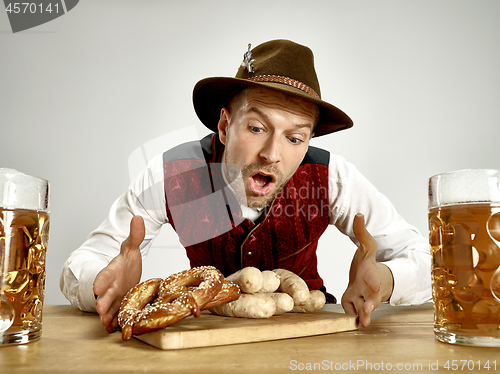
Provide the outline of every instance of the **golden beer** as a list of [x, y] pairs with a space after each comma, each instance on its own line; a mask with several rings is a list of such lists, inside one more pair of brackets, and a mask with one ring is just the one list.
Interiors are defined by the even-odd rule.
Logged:
[[432, 293], [435, 306], [435, 317], [434, 328], [436, 339], [450, 343], [489, 346], [500, 346], [500, 203], [475, 201], [453, 204], [445, 204], [429, 209], [429, 237], [432, 253]]
[[42, 329], [42, 314], [45, 285], [45, 266], [49, 227], [49, 182], [43, 179], [23, 174], [13, 169], [0, 168], [0, 345], [20, 344], [27, 343], [40, 338]]
[[[1, 286], [2, 307], [4, 314], [8, 314], [12, 324], [3, 334], [4, 345], [14, 342], [26, 335], [31, 340], [38, 338], [41, 334], [42, 316], [42, 309], [44, 297], [45, 275], [45, 264], [49, 225], [49, 217], [47, 213], [21, 209], [13, 210], [0, 208], [0, 262], [3, 280]], [[10, 323], [4, 320], [4, 324]], [[9, 313], [8, 307], [12, 308]]]

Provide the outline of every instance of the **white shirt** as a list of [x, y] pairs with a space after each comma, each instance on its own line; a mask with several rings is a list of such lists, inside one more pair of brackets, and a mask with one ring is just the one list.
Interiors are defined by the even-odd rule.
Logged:
[[[427, 240], [398, 214], [390, 201], [382, 194], [350, 163], [340, 156], [331, 154], [329, 166], [329, 184], [330, 224], [334, 225], [357, 245], [358, 243], [353, 232], [353, 218], [358, 213], [364, 213], [367, 230], [378, 242], [377, 260], [388, 266], [392, 272], [394, 280], [393, 292], [389, 301], [391, 305], [415, 305], [431, 300], [430, 272], [431, 264], [430, 248]], [[152, 159], [147, 168], [132, 182], [127, 191], [114, 202], [107, 217], [99, 227], [91, 233], [81, 247], [71, 253], [63, 267], [60, 280], [61, 290], [70, 303], [83, 311], [96, 312], [96, 302], [93, 290], [93, 283], [96, 276], [119, 252], [121, 243], [129, 236], [130, 219], [135, 215], [142, 215], [146, 228], [146, 237], [141, 246], [141, 253], [144, 260], [155, 237], [163, 225], [168, 223], [163, 183], [163, 165], [162, 154]], [[242, 206], [243, 215], [247, 218], [255, 220], [260, 213]]]

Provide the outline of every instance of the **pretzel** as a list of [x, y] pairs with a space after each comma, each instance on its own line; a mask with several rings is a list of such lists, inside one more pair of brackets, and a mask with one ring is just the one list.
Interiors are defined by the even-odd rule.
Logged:
[[122, 336], [123, 340], [129, 340], [132, 334], [132, 327], [136, 318], [138, 317], [144, 307], [154, 299], [157, 297], [159, 287], [163, 279], [159, 278], [153, 278], [137, 285], [128, 292], [122, 302], [119, 310], [118, 319], [118, 323], [122, 330]]
[[239, 298], [241, 293], [239, 286], [229, 280], [225, 279], [222, 285], [221, 291], [210, 301], [201, 309], [206, 311], [207, 309], [223, 305]]
[[[179, 272], [170, 276], [163, 280], [159, 278], [154, 278], [141, 283], [132, 288], [124, 298], [121, 304], [118, 316], [118, 323], [122, 330], [122, 340], [129, 340], [133, 334], [137, 335], [161, 329], [171, 325], [191, 315], [199, 317], [201, 310], [207, 309], [207, 305], [220, 305], [239, 298], [239, 288], [228, 281], [224, 283], [224, 276], [213, 266], [203, 266]], [[221, 296], [217, 295], [222, 291]]]

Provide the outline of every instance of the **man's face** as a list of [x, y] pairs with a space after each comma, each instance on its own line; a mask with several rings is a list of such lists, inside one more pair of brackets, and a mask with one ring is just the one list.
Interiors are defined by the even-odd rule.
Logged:
[[[225, 144], [224, 161], [228, 166], [227, 173], [230, 180], [234, 180], [240, 170], [242, 174], [247, 206], [254, 208], [261, 208], [271, 203], [276, 195], [294, 174], [302, 161], [308, 149], [309, 141], [313, 135], [312, 131], [317, 120], [317, 107], [313, 104], [303, 100], [288, 97], [281, 93], [272, 90], [261, 88], [252, 88], [241, 94], [241, 98], [235, 100], [235, 104], [230, 106], [231, 112], [226, 108], [222, 109], [218, 126], [221, 142]], [[239, 195], [243, 195], [243, 191], [236, 191]], [[236, 169], [228, 164], [237, 165]], [[240, 196], [239, 200], [245, 200]]]

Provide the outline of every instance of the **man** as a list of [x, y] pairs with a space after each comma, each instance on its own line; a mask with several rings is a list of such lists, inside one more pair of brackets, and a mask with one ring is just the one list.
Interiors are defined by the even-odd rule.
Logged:
[[358, 245], [350, 270], [348, 287], [341, 300], [346, 313], [359, 314], [361, 326], [369, 325], [371, 312], [384, 300], [394, 304], [415, 304], [430, 300], [430, 255], [427, 241], [398, 215], [390, 202], [382, 195], [350, 164], [340, 157], [309, 145], [309, 139], [351, 127], [353, 122], [345, 113], [321, 99], [312, 53], [307, 47], [285, 40], [274, 40], [247, 51], [235, 78], [206, 78], [194, 87], [193, 100], [198, 117], [214, 133], [197, 142], [182, 144], [156, 158], [111, 208], [109, 216], [81, 247], [70, 255], [61, 273], [61, 289], [71, 303], [84, 310], [98, 312], [106, 329], [111, 332], [117, 328], [116, 316], [121, 301], [126, 292], [140, 281], [142, 259], [163, 224], [170, 223], [177, 233], [193, 266], [214, 265], [227, 276], [245, 266], [255, 266], [261, 269], [286, 268], [301, 276], [311, 288], [326, 291], [317, 269], [316, 248], [320, 237], [328, 225], [334, 225]]

